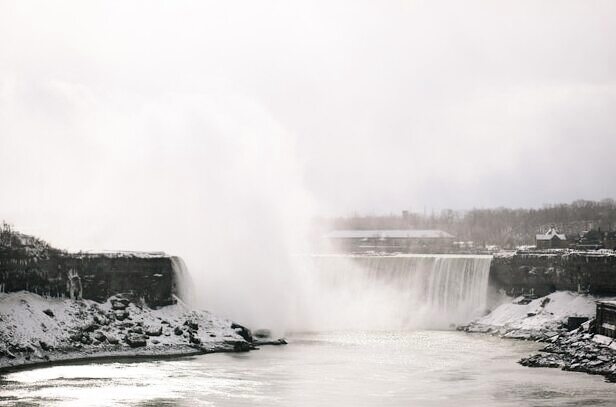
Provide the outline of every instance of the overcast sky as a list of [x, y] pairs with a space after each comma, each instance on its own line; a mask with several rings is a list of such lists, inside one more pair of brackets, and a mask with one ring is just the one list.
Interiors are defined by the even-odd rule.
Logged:
[[616, 196], [616, 1], [494, 1], [152, 2], [37, 2], [0, 0], [0, 218], [52, 237], [68, 246], [77, 243], [69, 237], [86, 227], [91, 244], [105, 244], [103, 237], [120, 220], [136, 228], [172, 215], [189, 225], [191, 214], [228, 208], [236, 212], [296, 209], [305, 198], [311, 214], [383, 213], [429, 209], [505, 206], [528, 206]]

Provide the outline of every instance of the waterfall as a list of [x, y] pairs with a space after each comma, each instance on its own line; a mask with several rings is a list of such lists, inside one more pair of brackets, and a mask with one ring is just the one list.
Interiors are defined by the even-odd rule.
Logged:
[[194, 304], [194, 284], [183, 259], [178, 256], [173, 256], [170, 258], [173, 276], [172, 293], [183, 302], [187, 304]]
[[315, 326], [331, 329], [354, 329], [361, 328], [376, 329], [431, 328], [446, 329], [458, 324], [466, 323], [485, 312], [487, 304], [488, 278], [491, 256], [445, 255], [351, 256], [324, 255], [310, 257], [306, 271], [313, 276], [312, 294], [313, 305], [317, 311], [313, 319]]

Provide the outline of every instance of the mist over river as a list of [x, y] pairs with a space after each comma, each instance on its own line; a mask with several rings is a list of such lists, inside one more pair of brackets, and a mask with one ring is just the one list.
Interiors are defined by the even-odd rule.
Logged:
[[259, 351], [236, 354], [215, 354], [169, 360], [149, 361], [120, 361], [56, 366], [16, 372], [2, 376], [0, 384], [0, 405], [12, 405], [18, 400], [22, 405], [51, 406], [113, 405], [118, 406], [257, 406], [452, 406], [564, 406], [613, 405], [616, 389], [600, 377], [551, 369], [529, 369], [516, 364], [517, 359], [539, 348], [540, 344], [446, 331], [347, 332], [298, 334], [289, 337], [290, 346], [264, 347]]

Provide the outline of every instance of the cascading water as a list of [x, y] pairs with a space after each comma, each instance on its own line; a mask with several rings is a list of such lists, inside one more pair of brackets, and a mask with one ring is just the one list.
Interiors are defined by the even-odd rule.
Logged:
[[170, 258], [173, 274], [173, 295], [182, 302], [193, 305], [194, 301], [194, 283], [183, 259], [177, 256], [173, 256]]
[[313, 316], [312, 323], [314, 328], [338, 329], [359, 329], [449, 328], [453, 325], [468, 322], [485, 311], [487, 304], [488, 278], [491, 256], [424, 255], [372, 256], [346, 256], [326, 255], [310, 257], [307, 273], [312, 274], [312, 302], [317, 311]]

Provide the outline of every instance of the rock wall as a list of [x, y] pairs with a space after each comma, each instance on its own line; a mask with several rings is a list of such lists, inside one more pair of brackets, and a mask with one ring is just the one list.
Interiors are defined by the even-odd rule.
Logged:
[[581, 290], [598, 295], [616, 295], [616, 253], [605, 251], [589, 251], [554, 250], [541, 252], [520, 252], [495, 255], [491, 263], [489, 277], [489, 285], [496, 289], [504, 289], [509, 295], [517, 295], [533, 291], [536, 295], [543, 296], [555, 291], [562, 290], [576, 291]]
[[138, 298], [143, 298], [146, 304], [152, 307], [167, 305], [174, 303], [173, 295], [177, 292], [177, 285], [172, 258], [162, 253], [68, 253], [50, 248], [34, 253], [21, 247], [17, 248], [5, 248], [0, 248], [0, 292], [14, 292], [24, 290], [38, 294], [56, 297], [81, 298], [102, 302], [114, 294], [129, 293]]

